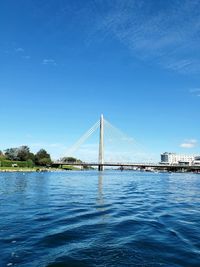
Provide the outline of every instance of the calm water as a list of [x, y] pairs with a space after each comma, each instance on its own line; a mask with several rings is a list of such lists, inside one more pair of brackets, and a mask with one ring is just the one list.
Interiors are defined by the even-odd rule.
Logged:
[[166, 173], [160, 174], [149, 173], [108, 171], [100, 175], [96, 171], [84, 172], [32, 173], [27, 174], [19, 173], [0, 173], [0, 266], [40, 267], [87, 266], [171, 266], [200, 266], [200, 175], [190, 174], [170, 174]]

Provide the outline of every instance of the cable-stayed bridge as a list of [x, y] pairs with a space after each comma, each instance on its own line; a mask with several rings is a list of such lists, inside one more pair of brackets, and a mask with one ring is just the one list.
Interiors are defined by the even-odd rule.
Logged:
[[[61, 166], [66, 165], [88, 167], [98, 167], [98, 171], [103, 171], [105, 167], [117, 167], [121, 169], [128, 168], [133, 168], [146, 169], [151, 168], [159, 170], [163, 169], [170, 171], [189, 171], [200, 172], [200, 166], [184, 166], [179, 164], [175, 165], [154, 163], [149, 155], [151, 156], [151, 153], [147, 153], [142, 145], [138, 144], [134, 139], [130, 137], [114, 126], [111, 123], [104, 119], [103, 115], [101, 115], [100, 119], [85, 133], [81, 137], [81, 138], [70, 147], [60, 160], [53, 162], [52, 166]], [[79, 160], [75, 162], [73, 161], [65, 161], [66, 158], [74, 157], [76, 153], [80, 148], [94, 133], [98, 133], [98, 144], [94, 153], [99, 155], [96, 161], [91, 159], [82, 161]], [[107, 156], [109, 155], [108, 150], [109, 147], [108, 142], [109, 140], [114, 148], [127, 147], [125, 148], [126, 152], [118, 151], [119, 157], [114, 159]], [[110, 151], [110, 155], [114, 154], [112, 148]], [[113, 140], [117, 141], [114, 144]], [[88, 150], [84, 153], [87, 154]], [[129, 157], [128, 159], [127, 154]]]
[[[148, 154], [144, 152], [144, 148], [133, 139], [114, 126], [109, 122], [101, 115], [100, 119], [87, 131], [81, 136], [81, 138], [70, 147], [59, 161], [53, 163], [56, 164], [64, 165], [85, 166], [97, 166], [99, 171], [103, 171], [105, 166], [117, 167], [128, 166], [137, 166], [142, 163], [137, 163], [139, 155], [141, 160], [141, 156], [146, 156], [142, 158], [142, 162], [148, 162], [149, 165], [151, 161], [147, 156]], [[96, 154], [98, 154], [98, 159], [95, 161], [90, 159], [83, 162], [67, 162], [63, 160], [66, 157], [74, 157], [75, 154], [94, 133], [98, 133], [98, 145], [97, 149]], [[118, 152], [117, 157], [115, 152], [112, 151], [117, 148]], [[133, 162], [133, 155], [135, 156], [135, 160]]]

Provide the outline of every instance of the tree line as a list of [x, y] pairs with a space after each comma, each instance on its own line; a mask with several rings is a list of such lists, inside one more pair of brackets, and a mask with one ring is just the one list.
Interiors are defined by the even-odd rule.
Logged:
[[13, 148], [9, 148], [3, 151], [4, 152], [0, 151], [0, 160], [16, 161], [23, 162], [25, 161], [29, 163], [29, 165], [44, 166], [52, 165], [50, 164], [52, 163], [50, 154], [44, 149], [41, 149], [36, 153], [35, 154], [31, 152], [29, 147], [27, 146], [21, 146], [19, 147]]

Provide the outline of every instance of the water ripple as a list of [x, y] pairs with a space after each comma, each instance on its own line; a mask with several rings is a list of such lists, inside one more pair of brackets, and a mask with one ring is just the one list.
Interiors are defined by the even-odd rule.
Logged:
[[200, 260], [200, 229], [199, 225], [200, 217], [200, 180], [198, 175], [192, 174], [159, 174], [132, 172], [107, 171], [100, 175], [94, 171], [86, 172], [34, 173], [23, 175], [19, 173], [0, 173], [0, 210], [1, 214], [0, 241], [1, 255], [0, 266], [41, 267], [84, 266], [103, 266], [132, 266], [155, 267], [159, 266], [174, 267], [198, 267]]

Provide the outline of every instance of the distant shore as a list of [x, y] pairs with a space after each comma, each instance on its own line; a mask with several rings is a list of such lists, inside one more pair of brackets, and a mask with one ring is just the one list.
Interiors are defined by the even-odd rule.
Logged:
[[68, 166], [67, 168], [63, 168], [47, 167], [37, 166], [35, 167], [4, 167], [0, 167], [0, 173], [3, 172], [58, 172], [67, 171], [71, 171], [76, 170], [74, 171], [80, 170], [80, 169], [73, 166]]
[[3, 172], [48, 172], [63, 171], [62, 169], [56, 168], [50, 168], [40, 167], [28, 168], [12, 167], [0, 167], [0, 173]]

